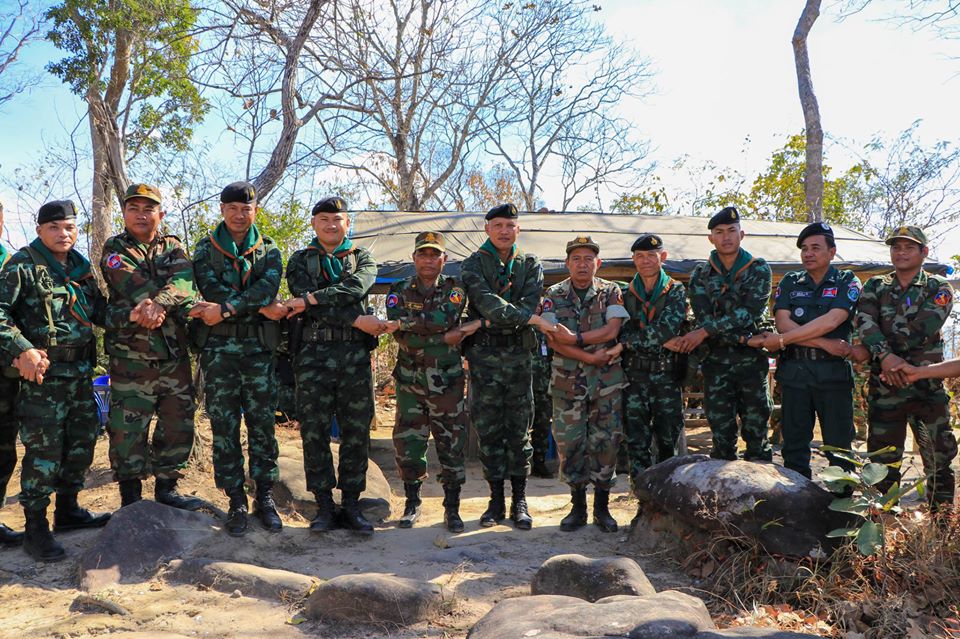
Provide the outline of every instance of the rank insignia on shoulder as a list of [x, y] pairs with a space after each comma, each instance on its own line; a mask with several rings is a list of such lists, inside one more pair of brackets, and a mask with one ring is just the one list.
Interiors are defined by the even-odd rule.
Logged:
[[838, 287], [831, 287], [829, 288], [824, 288], [822, 292], [822, 297], [827, 298], [836, 298], [838, 293]]
[[112, 269], [117, 269], [121, 267], [122, 263], [122, 258], [117, 254], [112, 254], [107, 257], [106, 262], [107, 266]]
[[457, 288], [453, 288], [449, 295], [449, 301], [454, 304], [460, 304], [463, 300], [463, 292]]
[[945, 306], [949, 304], [952, 300], [952, 294], [949, 289], [943, 288], [938, 291], [934, 298], [934, 303], [940, 306]]
[[386, 301], [386, 308], [392, 308], [396, 307], [399, 302], [399, 298], [397, 294], [392, 293], [387, 296]]
[[551, 298], [544, 298], [542, 305], [542, 312], [549, 313], [554, 311], [554, 304]]

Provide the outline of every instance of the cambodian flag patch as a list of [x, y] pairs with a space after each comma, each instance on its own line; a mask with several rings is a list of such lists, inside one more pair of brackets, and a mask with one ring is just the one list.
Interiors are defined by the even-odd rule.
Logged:
[[952, 295], [949, 289], [944, 288], [939, 290], [934, 298], [934, 303], [940, 306], [945, 306], [949, 304], [952, 300]]
[[386, 301], [386, 308], [392, 308], [396, 307], [399, 302], [399, 298], [397, 294], [392, 293], [387, 296]]
[[553, 301], [549, 298], [544, 298], [542, 305], [542, 312], [549, 313], [554, 311], [554, 305]]
[[106, 262], [107, 266], [112, 269], [119, 269], [122, 265], [122, 258], [117, 254], [112, 254], [107, 257]]
[[839, 292], [837, 287], [824, 288], [822, 292], [822, 297], [827, 298], [835, 298]]

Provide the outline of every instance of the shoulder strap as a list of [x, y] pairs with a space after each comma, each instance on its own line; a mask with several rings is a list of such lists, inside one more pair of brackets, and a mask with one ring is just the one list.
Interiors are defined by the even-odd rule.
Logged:
[[39, 278], [37, 275], [40, 269], [49, 270], [49, 266], [46, 261], [40, 253], [28, 245], [24, 248], [28, 253], [34, 263], [35, 278], [35, 286], [43, 299], [48, 322], [48, 346], [57, 346], [56, 329], [53, 317], [52, 304], [52, 292], [44, 290], [39, 287]]

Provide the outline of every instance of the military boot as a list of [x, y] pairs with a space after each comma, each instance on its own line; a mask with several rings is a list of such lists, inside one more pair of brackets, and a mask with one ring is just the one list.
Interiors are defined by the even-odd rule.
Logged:
[[127, 506], [142, 500], [142, 483], [140, 479], [132, 479], [120, 480], [118, 484], [121, 498], [121, 507]]
[[179, 509], [191, 511], [197, 511], [203, 504], [202, 500], [192, 497], [187, 497], [179, 494], [176, 489], [178, 480], [177, 478], [163, 478], [157, 477], [155, 487], [155, 498], [156, 502]]
[[257, 487], [255, 505], [255, 513], [259, 519], [263, 527], [270, 532], [280, 532], [282, 529], [282, 522], [276, 507], [272, 491], [273, 483], [268, 481], [257, 481]]
[[464, 523], [459, 513], [461, 487], [458, 485], [444, 485], [444, 498], [443, 502], [444, 510], [444, 523], [449, 532], [456, 533], [460, 533], [464, 531]]
[[54, 532], [60, 532], [78, 529], [102, 527], [109, 521], [111, 513], [94, 513], [79, 506], [76, 493], [69, 494], [63, 493], [57, 493], [54, 516]]
[[23, 533], [15, 531], [4, 524], [0, 523], [0, 545], [7, 547], [12, 547], [20, 545], [23, 543]]
[[230, 536], [238, 537], [245, 536], [247, 529], [247, 520], [248, 506], [247, 497], [242, 486], [241, 487], [232, 489], [227, 493], [230, 499], [226, 522], [224, 527], [226, 531]]
[[499, 524], [504, 519], [506, 514], [504, 488], [504, 484], [503, 480], [488, 482], [490, 489], [490, 497], [486, 511], [481, 515], [479, 523], [481, 527], [491, 527]]
[[359, 497], [360, 493], [356, 491], [341, 491], [341, 514], [342, 520], [346, 528], [364, 534], [373, 534], [374, 530], [373, 525], [364, 517], [359, 504]]
[[525, 494], [526, 482], [526, 476], [511, 476], [512, 497], [511, 502], [510, 517], [514, 523], [515, 528], [521, 530], [531, 530], [533, 520], [528, 511]]
[[609, 500], [609, 489], [595, 488], [594, 493], [593, 518], [593, 523], [604, 532], [616, 532], [618, 529], [618, 523], [611, 515], [608, 508]]
[[534, 452], [532, 459], [531, 472], [531, 476], [542, 478], [555, 478], [556, 474], [547, 464], [545, 454], [541, 452]]
[[318, 509], [316, 516], [312, 519], [309, 527], [311, 532], [319, 533], [331, 531], [335, 528], [336, 510], [331, 490], [319, 491], [315, 493]]
[[54, 538], [50, 531], [46, 515], [46, 507], [35, 510], [25, 510], [26, 523], [23, 543], [24, 549], [35, 561], [53, 562], [62, 560], [67, 556], [64, 549]]
[[572, 507], [570, 513], [563, 518], [560, 523], [560, 530], [568, 532], [576, 530], [586, 525], [588, 520], [587, 507], [586, 486], [571, 486], [571, 499]]
[[406, 500], [403, 514], [399, 519], [397, 525], [400, 528], [412, 528], [415, 522], [419, 519], [421, 512], [421, 486], [420, 482], [404, 482], [404, 488]]

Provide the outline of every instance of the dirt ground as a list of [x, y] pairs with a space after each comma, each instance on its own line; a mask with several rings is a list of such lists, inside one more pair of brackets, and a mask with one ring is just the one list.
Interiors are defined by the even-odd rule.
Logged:
[[[165, 582], [162, 575], [138, 584], [117, 586], [99, 594], [131, 611], [129, 616], [112, 615], [74, 601], [80, 595], [77, 558], [95, 539], [99, 531], [80, 531], [57, 536], [69, 552], [68, 560], [53, 564], [35, 564], [20, 548], [0, 551], [0, 638], [94, 637], [109, 633], [111, 637], [183, 636], [220, 638], [371, 637], [465, 637], [470, 627], [501, 599], [529, 594], [529, 583], [539, 564], [555, 554], [578, 553], [594, 556], [624, 555], [636, 558], [658, 590], [692, 585], [692, 579], [680, 572], [676, 563], [660, 555], [639, 555], [628, 540], [626, 526], [636, 511], [637, 501], [628, 494], [627, 481], [619, 481], [610, 508], [622, 527], [618, 534], [603, 534], [592, 525], [573, 533], [560, 533], [558, 523], [568, 510], [569, 497], [566, 486], [557, 480], [531, 478], [527, 491], [535, 528], [527, 533], [505, 525], [481, 530], [477, 522], [486, 505], [487, 492], [478, 461], [468, 463], [468, 480], [464, 488], [462, 510], [467, 532], [450, 536], [442, 525], [442, 488], [432, 479], [425, 483], [423, 516], [414, 529], [401, 531], [390, 520], [379, 526], [373, 538], [361, 538], [342, 530], [321, 536], [309, 534], [308, 520], [295, 511], [282, 511], [285, 527], [280, 535], [267, 534], [254, 521], [247, 536], [238, 540], [225, 535], [192, 554], [294, 571], [325, 579], [348, 573], [371, 572], [386, 573], [443, 584], [453, 595], [446, 613], [433, 622], [407, 628], [360, 626], [304, 621], [296, 616], [302, 602], [275, 602]], [[228, 499], [214, 488], [209, 452], [209, 424], [200, 417], [197, 457], [180, 487], [225, 509]], [[100, 439], [81, 503], [94, 510], [112, 510], [120, 506], [116, 485], [110, 480], [106, 439]], [[393, 409], [389, 399], [380, 399], [378, 410], [380, 427], [373, 431], [371, 457], [383, 470], [397, 495], [402, 495], [402, 485], [396, 476], [390, 432]], [[23, 514], [16, 502], [19, 474], [10, 482], [10, 493], [0, 517], [7, 524], [22, 530]], [[687, 435], [691, 453], [708, 449], [710, 432], [700, 428]], [[286, 441], [300, 437], [295, 427], [280, 427], [277, 438]], [[394, 503], [395, 514], [403, 505], [399, 496]], [[431, 469], [437, 466], [431, 445]], [[151, 481], [143, 491], [152, 497]], [[448, 545], [458, 552], [440, 552]]]

